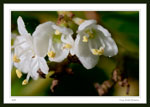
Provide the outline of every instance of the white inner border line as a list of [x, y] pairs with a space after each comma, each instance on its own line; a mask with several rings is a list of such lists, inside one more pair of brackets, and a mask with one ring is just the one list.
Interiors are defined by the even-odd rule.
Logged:
[[[4, 4], [4, 72], [4, 99], [4, 103], [79, 103], [100, 103], [104, 104], [121, 103], [146, 103], [147, 101], [147, 87], [146, 85], [147, 83], [146, 78], [147, 80], [146, 73], [147, 69], [146, 64], [146, 58], [147, 54], [146, 50], [147, 48], [146, 44], [147, 44], [146, 40], [147, 36], [146, 32], [146, 4]], [[11, 11], [139, 11], [139, 39], [140, 37], [139, 46], [139, 86], [139, 92], [139, 96], [88, 96], [90, 97], [84, 96], [79, 96], [81, 97], [73, 96], [63, 96], [59, 97], [55, 96], [42, 96], [44, 97], [38, 96], [34, 97], [36, 96], [29, 97], [25, 96], [19, 97], [21, 96], [13, 97], [11, 95], [11, 85], [10, 87], [11, 81], [11, 75], [10, 77], [11, 72], [10, 67], [11, 69], [11, 47], [10, 43], [11, 37]]]

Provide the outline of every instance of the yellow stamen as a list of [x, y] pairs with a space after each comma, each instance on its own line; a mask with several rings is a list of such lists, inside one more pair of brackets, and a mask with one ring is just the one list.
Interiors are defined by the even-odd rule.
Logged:
[[101, 49], [93, 49], [91, 50], [93, 55], [102, 55], [104, 52], [104, 48], [102, 47], [99, 48]]
[[73, 47], [69, 44], [65, 44], [63, 48], [66, 48], [69, 49]]
[[22, 76], [22, 74], [20, 70], [18, 69], [16, 69], [16, 73], [18, 78], [21, 78]]
[[88, 42], [88, 37], [87, 36], [83, 36], [83, 40], [81, 41], [85, 42]]
[[17, 63], [21, 62], [20, 61], [20, 59], [16, 56], [18, 55], [14, 55], [13, 57], [13, 61]]
[[22, 85], [24, 85], [28, 84], [28, 81], [25, 79], [22, 83]]
[[55, 35], [60, 35], [62, 33], [57, 30], [55, 30]]
[[49, 53], [48, 51], [48, 55], [50, 58], [54, 58], [56, 54], [55, 52], [51, 51]]

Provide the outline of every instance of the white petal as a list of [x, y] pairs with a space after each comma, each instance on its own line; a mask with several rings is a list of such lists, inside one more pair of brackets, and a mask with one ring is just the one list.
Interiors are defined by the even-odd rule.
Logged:
[[45, 59], [41, 57], [39, 57], [38, 60], [39, 66], [41, 70], [44, 74], [48, 74], [48, 71], [49, 69]]
[[102, 39], [105, 45], [104, 51], [104, 55], [107, 56], [111, 57], [112, 56], [116, 55], [118, 52], [118, 48], [115, 42], [111, 36], [111, 34], [107, 31], [109, 30], [107, 30], [101, 26], [99, 25], [97, 25], [97, 29], [100, 31], [96, 32], [99, 34], [99, 39]]
[[87, 20], [83, 22], [78, 28], [78, 32], [79, 32], [83, 30], [89, 28], [87, 27], [91, 27], [91, 26], [96, 24], [96, 20]]
[[38, 78], [38, 74], [39, 75], [37, 71], [39, 70], [39, 66], [38, 59], [37, 57], [33, 58], [32, 57], [31, 63], [30, 67], [29, 65], [31, 77], [35, 80], [39, 79]]
[[23, 20], [21, 16], [19, 16], [17, 20], [18, 28], [19, 33], [22, 35], [27, 35], [28, 33], [25, 27], [24, 21]]
[[70, 50], [71, 55], [74, 55], [74, 47], [75, 49], [74, 45], [75, 43], [74, 42], [74, 38], [73, 40], [72, 35], [66, 35], [62, 34], [61, 39], [63, 43], [70, 44], [72, 48]]
[[39, 76], [38, 72], [37, 72], [40, 68], [41, 70], [44, 74], [48, 74], [48, 69], [49, 69], [46, 62], [44, 58], [42, 57], [35, 56], [35, 58], [32, 58], [30, 67], [30, 71], [31, 77], [35, 80], [37, 80]]
[[15, 49], [14, 50], [16, 55], [19, 56], [23, 54], [28, 51], [30, 51], [32, 47], [29, 40], [27, 41], [25, 36], [20, 36], [16, 37], [16, 39], [14, 43], [14, 47]]
[[108, 30], [101, 26], [101, 25], [98, 25], [94, 26], [95, 28], [102, 32], [104, 36], [111, 36], [111, 35]]
[[89, 48], [92, 49], [99, 49], [101, 47], [105, 47], [105, 45], [102, 38], [101, 39], [99, 35], [94, 35], [95, 37], [91, 39], [88, 40]]
[[72, 37], [73, 36], [69, 34], [67, 35], [62, 34], [61, 39], [61, 40], [63, 43], [72, 44], [74, 43], [74, 41]]
[[69, 28], [59, 26], [55, 25], [52, 25], [53, 29], [57, 30], [62, 33], [66, 35], [70, 34], [71, 36], [73, 33], [73, 31]]
[[37, 55], [41, 57], [44, 57], [48, 51], [49, 43], [49, 41], [50, 35], [51, 37], [54, 31], [52, 28], [53, 23], [51, 22], [47, 22], [42, 24], [41, 24], [38, 26], [33, 34], [33, 38], [34, 50]]
[[37, 80], [39, 76], [39, 75], [40, 74], [36, 73], [33, 75], [30, 76], [35, 80]]
[[72, 56], [75, 55], [75, 47], [73, 47], [70, 49], [70, 53]]
[[52, 51], [54, 51], [56, 55], [55, 56], [54, 58], [51, 58], [49, 57], [50, 62], [51, 61], [60, 62], [64, 60], [68, 55], [69, 54], [69, 50], [65, 49], [63, 49], [63, 43], [53, 43], [53, 47]]
[[29, 72], [30, 71], [30, 67], [28, 66], [30, 66], [31, 58], [29, 55], [22, 55], [20, 58], [21, 61], [18, 63], [14, 63], [15, 67], [20, 70], [21, 70], [21, 72], [25, 73], [25, 74]]
[[86, 69], [90, 69], [94, 67], [98, 62], [99, 57], [92, 54], [90, 50], [89, 46], [87, 42], [85, 43], [86, 42], [82, 42], [82, 35], [80, 35], [78, 34], [76, 39], [75, 42], [75, 53], [83, 65]]
[[114, 40], [110, 37], [109, 38], [105, 38], [103, 39], [105, 44], [104, 55], [107, 56], [111, 57], [117, 54], [118, 52], [118, 48]]

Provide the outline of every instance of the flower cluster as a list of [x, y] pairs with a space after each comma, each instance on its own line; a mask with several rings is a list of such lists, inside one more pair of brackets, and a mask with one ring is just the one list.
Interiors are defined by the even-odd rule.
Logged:
[[45, 74], [47, 74], [49, 69], [46, 61], [44, 58], [47, 54], [48, 56], [50, 61], [58, 62], [62, 62], [68, 55], [69, 53], [72, 55], [76, 55], [82, 64], [86, 69], [90, 69], [93, 68], [98, 62], [100, 54], [101, 55], [109, 56], [110, 57], [115, 55], [118, 53], [118, 49], [116, 44], [114, 40], [112, 38], [110, 33], [104, 28], [100, 25], [97, 25], [95, 20], [84, 20], [80, 21], [80, 24], [77, 31], [77, 35], [75, 39], [74, 40], [72, 36], [74, 32], [72, 29], [63, 26], [59, 26], [54, 23], [50, 21], [44, 23], [37, 26], [35, 30], [32, 35], [26, 30], [25, 25], [21, 17], [19, 17], [17, 21], [18, 26], [18, 30], [20, 35], [16, 37], [13, 48], [14, 48], [13, 59], [12, 57], [15, 67], [17, 68], [16, 72], [18, 77], [21, 78], [22, 74], [22, 73], [26, 73], [27, 75], [26, 79], [22, 82], [22, 86], [27, 84], [30, 77], [31, 77], [36, 80], [39, 76], [39, 73], [36, 71], [39, 71]]

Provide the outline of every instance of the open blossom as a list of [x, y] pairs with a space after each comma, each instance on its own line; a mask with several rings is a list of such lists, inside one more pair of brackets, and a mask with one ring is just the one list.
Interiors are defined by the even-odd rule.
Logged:
[[74, 41], [72, 37], [73, 32], [72, 30], [68, 28], [55, 25], [52, 25], [52, 26], [54, 30], [53, 34], [52, 35], [49, 40], [50, 45], [49, 43], [48, 54], [50, 62], [51, 61], [60, 62], [64, 60], [68, 55], [70, 52], [72, 56], [73, 54], [74, 56]]
[[100, 25], [97, 25], [95, 20], [85, 20], [79, 27], [77, 33], [78, 33], [75, 42], [75, 53], [85, 68], [90, 69], [94, 67], [98, 62], [100, 54], [101, 55], [107, 56], [111, 57], [117, 54], [118, 53], [118, 49], [116, 44], [115, 42], [112, 38], [110, 33], [104, 28]]
[[[13, 46], [14, 50], [14, 54], [13, 58], [14, 64], [15, 65], [17, 69], [16, 72], [18, 77], [21, 78], [22, 74], [21, 72], [25, 73], [27, 74], [27, 78], [23, 81], [22, 85], [26, 85], [27, 84], [30, 77], [31, 77], [36, 80], [37, 79], [39, 75], [37, 71], [40, 71], [47, 75], [48, 72], [48, 67], [46, 62], [44, 58], [46, 54], [47, 53], [43, 50], [46, 48], [39, 48], [41, 47], [37, 48], [39, 49], [35, 48], [36, 41], [38, 37], [40, 40], [40, 36], [44, 36], [48, 35], [50, 31], [45, 29], [50, 26], [51, 26], [51, 22], [47, 22], [39, 25], [36, 29], [32, 36], [28, 33], [26, 29], [23, 21], [21, 17], [19, 17], [17, 21], [18, 25], [18, 30], [20, 34], [20, 36], [17, 36]], [[42, 45], [42, 43], [38, 45]]]
[[[35, 41], [35, 45], [34, 45], [36, 50], [37, 50], [38, 55], [41, 56], [46, 52], [48, 56], [50, 61], [59, 62], [63, 61], [68, 55], [70, 53], [72, 55], [74, 55], [74, 41], [72, 37], [73, 31], [71, 29], [64, 27], [55, 25], [54, 23], [51, 23], [51, 26], [49, 26], [43, 30], [49, 30], [49, 32], [45, 32], [45, 35], [43, 35], [39, 34], [41, 33], [41, 31], [37, 29], [39, 28], [35, 29], [38, 31], [35, 33], [33, 33], [33, 37], [35, 35], [41, 35], [36, 37]], [[40, 51], [40, 48], [43, 48], [43, 51]]]

